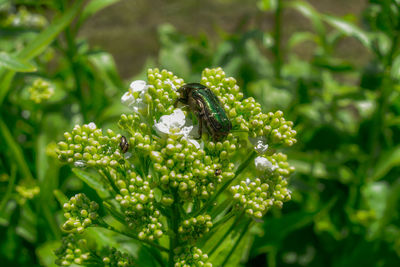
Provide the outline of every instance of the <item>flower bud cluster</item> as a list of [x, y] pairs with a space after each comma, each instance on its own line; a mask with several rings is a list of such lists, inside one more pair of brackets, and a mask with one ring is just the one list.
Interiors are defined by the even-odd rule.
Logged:
[[24, 6], [22, 6], [18, 9], [17, 13], [13, 13], [7, 12], [7, 16], [4, 18], [0, 18], [0, 27], [21, 28], [28, 28], [43, 29], [48, 23], [47, 19], [43, 16], [42, 15], [29, 12]]
[[[181, 242], [191, 244], [210, 230], [213, 225], [211, 215], [205, 214], [187, 215], [191, 207], [208, 208], [210, 198], [224, 182], [230, 183], [235, 176], [235, 169], [254, 156], [253, 148], [259, 154], [250, 170], [255, 175], [230, 187], [234, 202], [238, 208], [243, 208], [251, 218], [260, 219], [271, 206], [282, 206], [283, 202], [290, 199], [290, 192], [287, 188], [286, 179], [294, 169], [287, 163], [286, 155], [279, 153], [271, 155], [270, 145], [293, 145], [296, 141], [292, 123], [284, 120], [282, 112], [262, 113], [260, 105], [252, 98], [244, 99], [235, 79], [226, 76], [222, 69], [205, 69], [201, 82], [212, 90], [220, 100], [232, 124], [233, 128], [231, 132], [217, 140], [209, 135], [198, 140], [196, 127], [191, 120], [195, 115], [191, 107], [174, 107], [179, 95], [177, 91], [185, 82], [166, 70], [148, 69], [148, 80], [132, 82], [128, 91], [122, 96], [121, 101], [134, 111], [130, 114], [122, 114], [119, 123], [120, 128], [125, 132], [126, 139], [110, 130], [105, 134], [93, 123], [75, 127], [71, 133], [65, 133], [65, 142], [58, 143], [58, 156], [60, 160], [80, 166], [95, 167], [108, 179], [116, 200], [129, 228], [135, 230], [139, 239], [152, 242], [167, 233]], [[206, 255], [199, 248], [187, 246], [175, 250], [175, 266], [211, 266]], [[80, 211], [89, 209], [70, 205], [65, 206], [68, 221], [64, 225], [65, 230], [80, 232], [88, 225]], [[104, 263], [119, 262], [124, 256], [118, 254], [102, 257]], [[172, 214], [179, 213], [175, 222], [170, 218]]]
[[213, 225], [210, 215], [206, 214], [207, 215], [198, 215], [197, 217], [193, 217], [189, 219], [184, 220], [181, 224], [178, 229], [178, 231], [182, 240], [185, 241], [189, 240], [194, 241], [202, 237], [205, 233], [209, 232], [210, 229]]
[[156, 149], [150, 153], [150, 158], [153, 163], [153, 167], [159, 178], [162, 189], [167, 192], [171, 189], [176, 190], [181, 198], [188, 201], [194, 198], [206, 200], [214, 193], [217, 185], [222, 182], [223, 178], [232, 176], [232, 172], [224, 172], [220, 175], [215, 174], [215, 170], [222, 168], [221, 164], [214, 162], [210, 156], [207, 155], [203, 149], [197, 149], [194, 145], [184, 138], [177, 136], [172, 136], [166, 140], [160, 140]]
[[199, 248], [195, 247], [186, 247], [180, 249], [179, 253], [176, 253], [176, 255], [174, 259], [175, 261], [175, 267], [186, 267], [197, 266], [212, 267], [212, 265], [208, 260], [208, 255], [202, 252]]
[[129, 174], [129, 181], [119, 180], [116, 183], [120, 190], [120, 194], [116, 194], [116, 199], [120, 204], [125, 216], [125, 218], [129, 227], [138, 230], [138, 237], [143, 240], [147, 240], [151, 241], [161, 237], [163, 235], [162, 226], [160, 219], [161, 212], [155, 208], [154, 204], [155, 198], [153, 190], [150, 188], [149, 183], [132, 171]]
[[107, 134], [104, 136], [102, 130], [97, 128], [93, 122], [82, 126], [76, 125], [71, 133], [67, 132], [64, 134], [65, 142], [58, 142], [58, 151], [57, 151], [59, 160], [70, 163], [74, 163], [75, 167], [116, 167], [121, 159], [123, 159], [119, 146], [121, 136], [120, 134], [116, 134], [111, 130], [107, 130]]
[[33, 184], [27, 185], [29, 184], [24, 185], [20, 184], [22, 185], [17, 185], [15, 189], [20, 196], [21, 197], [19, 200], [20, 204], [24, 204], [25, 203], [27, 199], [32, 199], [37, 195], [40, 193], [40, 187], [35, 184]]
[[36, 79], [35, 79], [31, 87], [27, 88], [30, 94], [30, 99], [36, 103], [38, 104], [44, 101], [49, 99], [54, 93], [54, 89], [50, 84], [50, 83], [40, 78]]
[[269, 193], [269, 187], [270, 187], [268, 183], [262, 183], [260, 178], [255, 178], [252, 182], [249, 178], [244, 181], [242, 181], [237, 185], [231, 187], [230, 190], [232, 194], [238, 208], [243, 208], [248, 215], [256, 219], [260, 219], [274, 203], [274, 202]]
[[90, 226], [91, 224], [96, 223], [99, 217], [98, 213], [99, 205], [95, 202], [89, 200], [85, 194], [80, 193], [70, 198], [69, 202], [65, 203], [63, 207], [64, 211], [64, 215], [67, 220], [62, 226], [63, 230], [68, 232], [72, 232], [83, 233], [84, 229]]
[[288, 177], [293, 173], [295, 169], [294, 167], [289, 165], [287, 161], [287, 155], [282, 153], [275, 153], [274, 155], [264, 157], [270, 162], [271, 166], [270, 171], [271, 171], [273, 176], [279, 176]]
[[264, 157], [257, 157], [255, 160], [255, 167], [260, 175], [259, 178], [242, 180], [239, 184], [235, 185], [230, 188], [234, 200], [238, 208], [243, 208], [250, 217], [257, 219], [261, 219], [263, 215], [267, 212], [270, 207], [275, 206], [281, 208], [284, 202], [291, 200], [291, 192], [287, 189], [288, 184], [286, 179], [294, 170], [294, 168], [288, 164], [286, 155], [282, 153], [277, 153], [270, 156]]
[[292, 129], [293, 123], [284, 119], [281, 111], [266, 114], [262, 113], [261, 105], [255, 101], [255, 99], [251, 97], [243, 99], [243, 93], [241, 93], [235, 79], [231, 77], [225, 77], [224, 71], [220, 68], [214, 69], [205, 69], [202, 74], [201, 83], [210, 88], [220, 99], [232, 123], [233, 129], [248, 132], [250, 138], [260, 137], [263, 136], [267, 137], [269, 143], [274, 144], [284, 144], [288, 146], [293, 145], [296, 141], [295, 137], [296, 131]]
[[132, 256], [126, 253], [123, 253], [113, 248], [109, 249], [106, 249], [102, 254], [106, 254], [102, 259], [104, 266], [111, 267], [125, 267], [134, 266], [134, 260]]
[[156, 68], [154, 69], [149, 69], [147, 75], [149, 87], [148, 92], [152, 100], [154, 115], [155, 119], [159, 119], [160, 116], [166, 114], [171, 114], [174, 109], [174, 104], [179, 95], [177, 91], [184, 83], [183, 79], [181, 79], [176, 76], [171, 72], [164, 69], [160, 71], [160, 70]]
[[55, 251], [57, 257], [56, 264], [62, 266], [68, 266], [72, 264], [85, 265], [86, 262], [91, 258], [91, 254], [87, 248], [87, 243], [86, 239], [79, 239], [76, 235], [70, 234], [67, 236], [62, 238], [62, 242], [60, 247]]

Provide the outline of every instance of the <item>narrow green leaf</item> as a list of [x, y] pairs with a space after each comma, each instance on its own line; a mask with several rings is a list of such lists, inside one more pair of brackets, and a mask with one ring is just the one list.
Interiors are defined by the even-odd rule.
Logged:
[[400, 166], [400, 146], [398, 146], [394, 148], [383, 154], [380, 158], [374, 169], [374, 172], [372, 176], [372, 180], [376, 181], [384, 177], [392, 168], [396, 166]]
[[89, 17], [110, 5], [111, 5], [119, 1], [120, 0], [93, 0], [88, 3], [82, 12], [78, 22], [78, 25], [80, 25], [89, 18]]
[[393, 61], [393, 63], [391, 69], [391, 75], [393, 79], [395, 79], [400, 80], [400, 53]]
[[360, 41], [366, 48], [370, 48], [371, 46], [371, 41], [367, 33], [355, 25], [340, 18], [324, 14], [323, 16], [322, 14], [322, 19], [330, 25], [345, 35], [354, 37]]
[[61, 242], [59, 241], [49, 241], [39, 246], [36, 250], [36, 254], [39, 260], [40, 266], [52, 267], [56, 267], [55, 261], [57, 258], [54, 252], [61, 244]]
[[102, 179], [99, 174], [96, 174], [76, 168], [71, 169], [77, 176], [79, 178], [84, 182], [90, 187], [95, 190], [100, 197], [104, 199], [109, 197], [111, 195], [110, 194], [105, 185], [103, 184]]
[[258, 8], [263, 11], [275, 11], [278, 5], [278, 1], [281, 1], [279, 0], [261, 0], [257, 2], [257, 4]]
[[9, 89], [10, 89], [11, 83], [14, 77], [15, 73], [14, 71], [3, 68], [0, 68], [0, 106], [1, 106], [4, 99], [7, 94]]
[[0, 135], [5, 142], [4, 143], [5, 147], [8, 147], [8, 151], [18, 165], [21, 173], [24, 178], [29, 179], [33, 179], [32, 175], [27, 162], [24, 157], [24, 155], [22, 149], [14, 139], [6, 124], [0, 118]]
[[325, 27], [321, 19], [321, 15], [319, 13], [313, 6], [306, 2], [301, 0], [297, 0], [295, 1], [291, 1], [289, 2], [283, 1], [284, 7], [289, 7], [294, 9], [301, 13], [304, 16], [309, 19], [312, 23], [319, 36], [324, 39], [326, 38], [325, 33]]
[[68, 202], [68, 199], [63, 192], [57, 189], [52, 192], [59, 203], [61, 207], [62, 205], [63, 207], [64, 203]]
[[117, 91], [119, 91], [124, 88], [124, 85], [120, 78], [115, 62], [113, 58], [109, 53], [103, 52], [97, 52], [99, 53], [89, 54], [88, 59], [93, 65], [96, 69], [95, 73], [98, 77], [99, 80], [103, 80], [106, 86], [111, 88]]
[[19, 53], [18, 58], [28, 60], [42, 53], [55, 39], [72, 21], [78, 14], [81, 9], [84, 2], [83, 0], [78, 0], [60, 17], [55, 19], [52, 24], [43, 31], [28, 45]]
[[[54, 19], [53, 23], [43, 31], [28, 45], [17, 55], [17, 58], [24, 61], [27, 61], [33, 58], [43, 52], [55, 39], [72, 21], [78, 14], [84, 2], [83, 0], [77, 0], [61, 17]], [[15, 74], [15, 72], [11, 70], [0, 69], [0, 106], [1, 106], [5, 97], [10, 89], [12, 80]]]
[[30, 63], [17, 58], [5, 52], [0, 52], [0, 65], [3, 66], [8, 69], [18, 72], [32, 72], [36, 71], [36, 67], [34, 66]]

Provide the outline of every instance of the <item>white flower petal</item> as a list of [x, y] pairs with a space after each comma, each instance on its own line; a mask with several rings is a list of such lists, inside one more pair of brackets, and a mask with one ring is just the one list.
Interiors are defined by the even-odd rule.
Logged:
[[188, 138], [186, 139], [191, 143], [198, 149], [202, 148], [201, 147], [201, 145], [197, 140]]
[[256, 157], [255, 160], [254, 159], [256, 169], [260, 171], [266, 171], [268, 169], [272, 169], [274, 167], [270, 161], [267, 158], [259, 156], [260, 157]]
[[97, 127], [95, 123], [94, 122], [90, 122], [88, 125], [88, 126], [91, 130], [95, 130]]
[[135, 103], [135, 99], [133, 95], [132, 95], [129, 91], [125, 93], [121, 98], [121, 103], [125, 105], [129, 106]]
[[264, 137], [257, 137], [255, 138], [249, 138], [250, 142], [254, 145], [254, 149], [259, 153], [262, 154], [266, 152], [268, 148], [268, 144], [266, 142], [266, 138]]
[[166, 79], [168, 80], [164, 81], [164, 83], [170, 85], [173, 90], [176, 91], [177, 91], [177, 88], [176, 87], [170, 79]]
[[146, 82], [142, 80], [135, 80], [137, 81], [133, 81], [130, 85], [130, 89], [133, 91], [131, 92], [139, 92], [146, 91], [147, 89]]

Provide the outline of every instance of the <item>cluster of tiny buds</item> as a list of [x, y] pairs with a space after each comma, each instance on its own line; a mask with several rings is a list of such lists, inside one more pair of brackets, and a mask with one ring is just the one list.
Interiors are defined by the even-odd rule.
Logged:
[[280, 176], [273, 180], [277, 183], [263, 182], [259, 177], [253, 180], [247, 179], [239, 184], [231, 187], [230, 190], [236, 203], [238, 208], [243, 208], [248, 215], [256, 219], [261, 219], [270, 207], [275, 206], [281, 208], [284, 202], [290, 200], [291, 194], [287, 187], [287, 181]]
[[49, 82], [46, 81], [40, 78], [36, 79], [35, 79], [31, 87], [28, 88], [31, 100], [38, 104], [50, 98], [54, 93], [54, 89]]
[[230, 172], [223, 172], [216, 176], [216, 170], [220, 169], [221, 165], [214, 162], [212, 158], [206, 154], [204, 150], [195, 148], [193, 144], [182, 138], [168, 138], [164, 144], [150, 153], [150, 158], [153, 163], [153, 167], [155, 171], [160, 177], [161, 188], [167, 191], [169, 187], [177, 188], [181, 198], [189, 200], [198, 196], [202, 199], [207, 199], [215, 190], [215, 186], [222, 181], [225, 177], [230, 177], [234, 174]]
[[62, 239], [62, 243], [60, 247], [55, 252], [57, 257], [56, 264], [63, 266], [68, 266], [73, 263], [79, 265], [83, 265], [87, 261], [88, 261], [90, 257], [90, 253], [87, 249], [87, 243], [86, 239], [77, 239], [72, 233]]
[[99, 217], [98, 213], [99, 205], [95, 202], [88, 199], [84, 193], [80, 193], [70, 198], [70, 200], [66, 203], [65, 203], [63, 207], [64, 211], [64, 215], [67, 220], [62, 226], [63, 230], [68, 232], [72, 232], [83, 233], [84, 229], [88, 227], [92, 224], [96, 222]]
[[266, 157], [269, 162], [271, 162], [272, 166], [273, 175], [275, 175], [287, 177], [292, 173], [293, 173], [295, 169], [294, 167], [289, 165], [287, 161], [287, 155], [282, 153], [276, 153], [274, 154]]
[[211, 89], [220, 99], [232, 123], [233, 129], [249, 132], [249, 137], [254, 138], [264, 136], [268, 138], [269, 142], [276, 144], [283, 144], [289, 146], [293, 145], [296, 141], [295, 137], [296, 131], [292, 129], [293, 123], [284, 119], [282, 110], [274, 113], [271, 112], [267, 114], [262, 113], [261, 105], [255, 101], [255, 99], [251, 97], [242, 100], [243, 96], [236, 84], [236, 80], [231, 77], [225, 77], [225, 72], [220, 68], [215, 69], [204, 69], [202, 76], [202, 83]]
[[208, 255], [202, 252], [199, 248], [195, 247], [186, 247], [184, 248], [178, 248], [178, 251], [175, 252], [176, 256], [174, 258], [175, 263], [174, 267], [188, 267], [197, 266], [212, 267], [212, 265], [208, 260]]
[[165, 114], [169, 114], [173, 112], [174, 106], [175, 101], [178, 97], [177, 89], [181, 87], [184, 83], [183, 79], [181, 79], [176, 76], [171, 72], [166, 70], [160, 70], [156, 68], [154, 69], [149, 69], [147, 75], [149, 85], [148, 92], [151, 97], [153, 102], [152, 104], [155, 110], [158, 115]]
[[77, 167], [108, 167], [106, 166], [116, 167], [121, 159], [123, 159], [119, 146], [121, 136], [120, 134], [116, 135], [112, 130], [107, 130], [107, 135], [103, 135], [102, 130], [97, 128], [93, 122], [82, 126], [76, 125], [71, 133], [67, 132], [64, 134], [65, 142], [58, 142], [58, 151], [57, 151], [59, 160], [74, 164]]
[[18, 201], [20, 201], [20, 204], [24, 204], [27, 199], [32, 199], [37, 195], [40, 193], [40, 187], [34, 184], [32, 185], [17, 185], [15, 189], [20, 196], [22, 198]]
[[207, 215], [198, 215], [197, 217], [193, 217], [182, 222], [178, 229], [180, 236], [183, 241], [192, 240], [194, 241], [202, 237], [205, 233], [209, 232], [210, 229], [213, 225], [210, 215], [206, 214]]
[[154, 191], [149, 187], [149, 182], [144, 180], [134, 172], [129, 172], [129, 181], [127, 182], [121, 179], [117, 180], [116, 184], [120, 190], [120, 193], [116, 195], [116, 200], [120, 203], [121, 207], [125, 214], [127, 223], [129, 227], [139, 229], [138, 237], [143, 240], [145, 239], [150, 241], [159, 238], [163, 235], [162, 226], [161, 222], [158, 220], [161, 214], [154, 206]]
[[123, 253], [119, 251], [114, 248], [110, 248], [112, 249], [107, 249], [106, 252], [107, 255], [102, 258], [102, 260], [104, 264], [104, 266], [111, 267], [126, 267], [133, 266], [134, 264], [134, 260], [132, 256], [126, 253]]
[[243, 208], [248, 215], [256, 219], [261, 219], [266, 212], [274, 203], [269, 193], [269, 187], [270, 187], [268, 183], [262, 183], [260, 179], [257, 178], [252, 181], [249, 178], [245, 181], [241, 181], [240, 184], [231, 187], [230, 190], [233, 196], [234, 200], [240, 208]]
[[[23, 27], [41, 29], [45, 27], [48, 23], [48, 22], [45, 16], [38, 14], [33, 13], [27, 10], [25, 6], [20, 6], [17, 13], [6, 12], [7, 16], [8, 17], [0, 19], [0, 26], [5, 27], [12, 27], [19, 28]], [[6, 3], [5, 1], [3, 6], [7, 7], [7, 1]]]

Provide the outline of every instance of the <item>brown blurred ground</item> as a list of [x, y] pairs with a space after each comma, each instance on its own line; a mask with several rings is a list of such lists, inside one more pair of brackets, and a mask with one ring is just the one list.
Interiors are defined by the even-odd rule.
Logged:
[[[113, 54], [121, 75], [125, 78], [130, 77], [139, 72], [148, 57], [157, 55], [159, 46], [157, 32], [157, 28], [160, 24], [169, 23], [173, 25], [180, 31], [185, 34], [195, 35], [204, 32], [213, 40], [218, 41], [217, 29], [222, 29], [228, 32], [242, 31], [256, 27], [260, 27], [264, 30], [270, 30], [273, 22], [271, 14], [263, 13], [258, 10], [256, 4], [258, 0], [205, 0], [201, 1], [189, 0], [123, 0], [98, 13], [88, 21], [81, 31], [80, 36], [87, 38], [92, 46], [99, 46]], [[339, 16], [352, 14], [359, 19], [367, 0], [308, 0], [314, 7], [321, 12]], [[337, 53], [345, 58], [352, 59], [358, 63], [365, 61], [367, 56], [365, 51], [356, 40], [347, 39], [339, 44]], [[285, 11], [283, 20], [284, 28], [284, 41], [292, 32], [310, 29], [310, 23], [295, 11]], [[300, 56], [307, 58], [311, 55], [312, 49], [306, 45], [304, 49], [299, 50]]]

